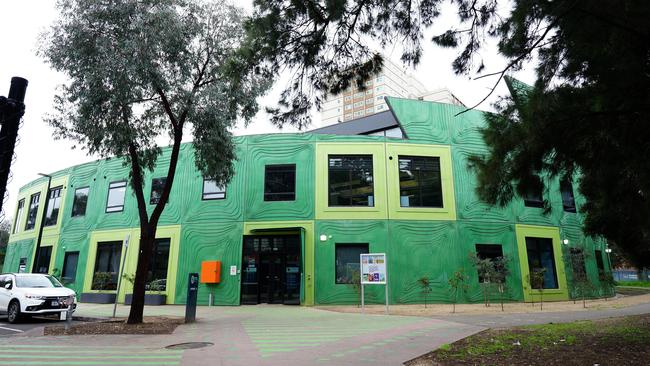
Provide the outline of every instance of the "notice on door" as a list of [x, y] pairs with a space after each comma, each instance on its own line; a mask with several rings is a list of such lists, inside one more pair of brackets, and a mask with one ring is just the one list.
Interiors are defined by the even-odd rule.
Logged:
[[372, 253], [368, 254], [360, 254], [361, 276], [361, 284], [386, 284], [386, 253]]

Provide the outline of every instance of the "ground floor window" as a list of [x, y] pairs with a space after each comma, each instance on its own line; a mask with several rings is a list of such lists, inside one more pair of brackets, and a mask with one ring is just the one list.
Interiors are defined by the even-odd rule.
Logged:
[[166, 291], [166, 282], [167, 278], [170, 244], [170, 240], [168, 237], [163, 239], [156, 239], [154, 243], [153, 255], [151, 259], [147, 276], [147, 282], [146, 289], [150, 291]]
[[526, 237], [526, 244], [529, 270], [531, 274], [537, 271], [544, 270], [542, 287], [545, 289], [555, 289], [559, 288], [556, 270], [553, 247], [552, 239], [548, 238]]
[[367, 243], [357, 244], [337, 243], [335, 249], [335, 269], [336, 267], [335, 276], [335, 284], [354, 284], [356, 280], [360, 279], [360, 255], [369, 253], [369, 246]]
[[117, 286], [119, 272], [122, 243], [121, 241], [114, 241], [112, 242], [100, 242], [97, 244], [97, 248], [92, 286], [92, 290], [116, 290]]
[[[475, 244], [477, 257], [483, 260], [488, 259], [493, 261], [499, 258], [503, 257], [503, 252], [501, 244]], [[481, 271], [479, 271], [479, 282], [483, 283], [485, 279], [481, 274]]]
[[79, 251], [73, 252], [66, 252], [65, 254], [63, 267], [62, 274], [62, 278], [64, 282], [69, 283], [74, 283], [76, 278], [78, 260], [79, 256]]
[[603, 257], [602, 252], [601, 250], [595, 250], [595, 256], [597, 265], [599, 272], [600, 273], [604, 273], [605, 269], [603, 261]]
[[49, 273], [49, 267], [52, 251], [51, 245], [46, 247], [39, 247], [37, 254], [36, 273]]

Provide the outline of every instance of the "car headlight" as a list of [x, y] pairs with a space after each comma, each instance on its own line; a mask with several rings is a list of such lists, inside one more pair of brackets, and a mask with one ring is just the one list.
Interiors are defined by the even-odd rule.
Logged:
[[24, 296], [28, 299], [37, 300], [44, 300], [45, 298], [44, 296], [38, 295], [27, 294]]

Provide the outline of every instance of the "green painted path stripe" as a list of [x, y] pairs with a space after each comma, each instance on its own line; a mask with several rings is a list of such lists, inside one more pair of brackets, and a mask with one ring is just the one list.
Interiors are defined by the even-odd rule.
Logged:
[[183, 355], [170, 355], [166, 356], [150, 355], [115, 355], [111, 356], [105, 355], [99, 355], [95, 357], [91, 355], [34, 355], [26, 356], [23, 354], [8, 354], [4, 351], [0, 355], [0, 359], [5, 358], [16, 358], [39, 359], [43, 358], [54, 359], [73, 359], [77, 358], [92, 359], [98, 358], [105, 359], [180, 359]]
[[[1, 365], [14, 365], [18, 366], [23, 365], [116, 365], [115, 361], [108, 361], [104, 362], [98, 361], [51, 361], [52, 362], [44, 361], [4, 361]], [[118, 365], [161, 365], [170, 366], [179, 365], [179, 361], [174, 362], [170, 362], [150, 361], [151, 362], [144, 361], [140, 362], [136, 361], [133, 362], [129, 361], [120, 361]]]
[[[54, 353], [75, 354], [96, 354], [107, 353], [112, 354], [121, 353], [114, 350], [87, 350], [57, 350], [53, 349], [41, 350], [17, 349], [13, 349], [12, 347], [5, 348], [0, 345], [0, 348], [3, 353], [45, 353], [50, 354]], [[182, 354], [184, 351], [172, 350], [157, 350], [155, 351], [144, 351], [141, 353], [148, 354], [165, 354], [169, 355]], [[129, 351], [129, 355], [135, 353], [134, 351]]]

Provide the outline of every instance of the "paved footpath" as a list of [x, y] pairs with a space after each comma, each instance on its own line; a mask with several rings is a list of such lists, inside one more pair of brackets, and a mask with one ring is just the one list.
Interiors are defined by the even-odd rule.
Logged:
[[[0, 365], [268, 365], [399, 365], [442, 344], [452, 342], [480, 331], [483, 327], [429, 318], [339, 313], [304, 307], [260, 305], [256, 306], [198, 308], [197, 323], [179, 326], [172, 335], [121, 335], [99, 336], [33, 337], [16, 336], [0, 339]], [[78, 316], [98, 316], [110, 314], [109, 307], [99, 305], [81, 304]], [[184, 310], [181, 306], [146, 307], [146, 315], [181, 315]], [[185, 342], [212, 342], [214, 346], [187, 350], [166, 350], [165, 346]], [[118, 315], [126, 315], [128, 308], [120, 306]]]

